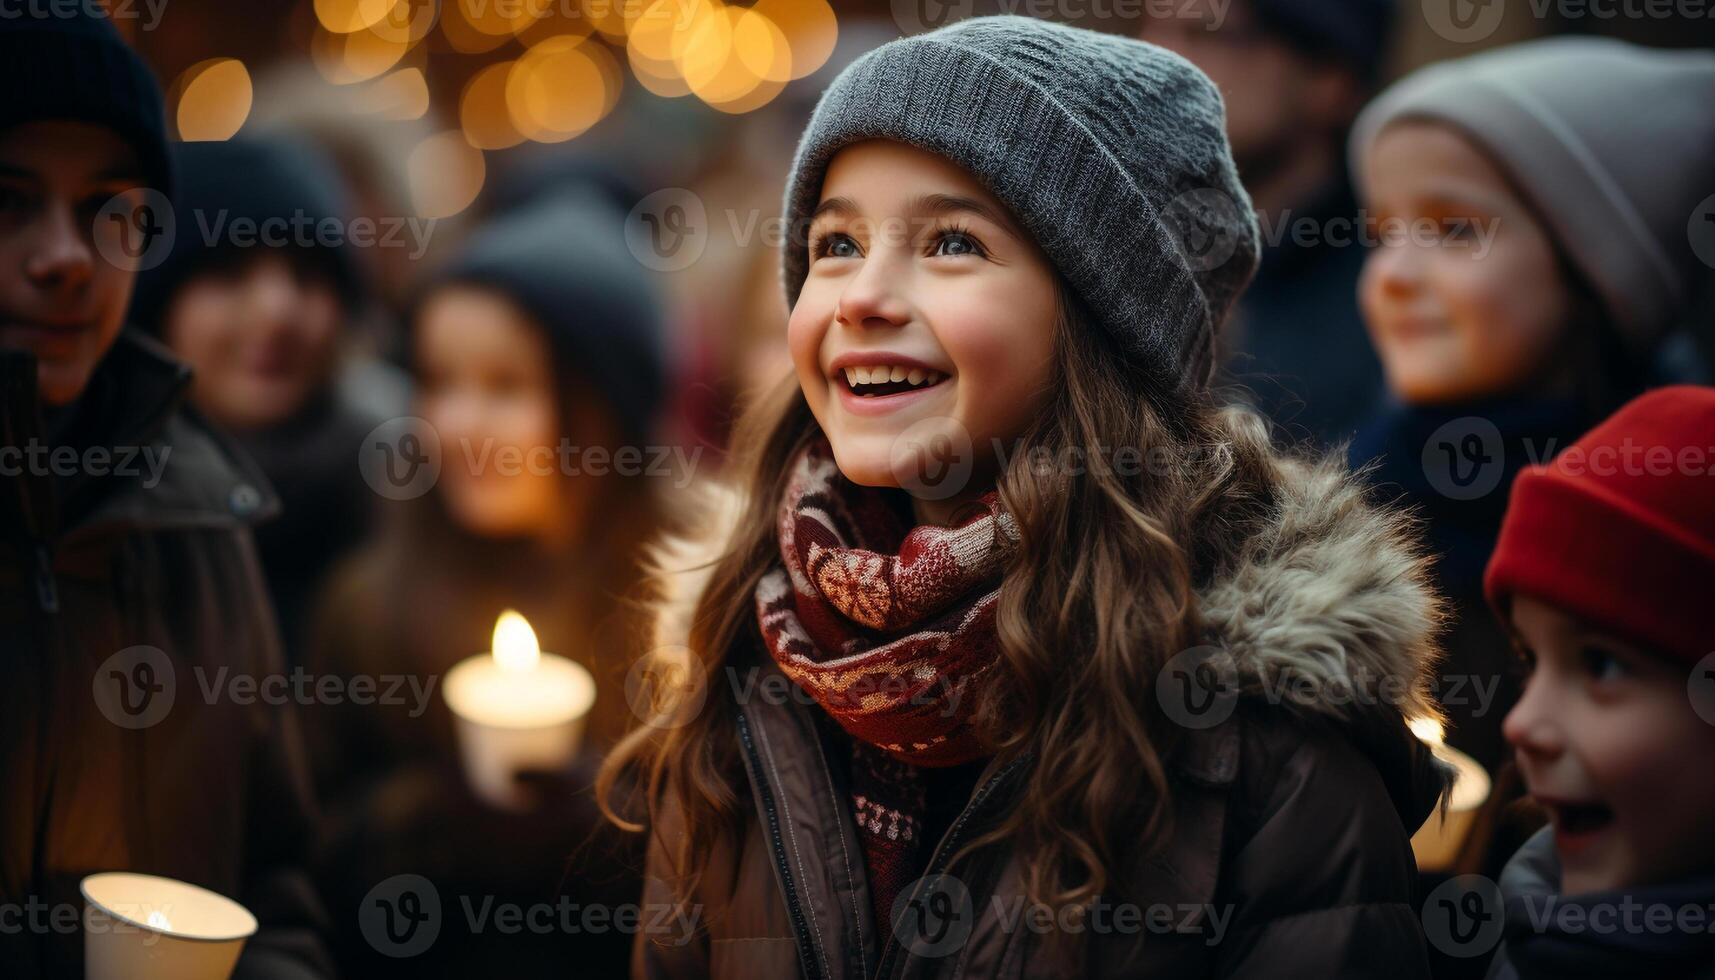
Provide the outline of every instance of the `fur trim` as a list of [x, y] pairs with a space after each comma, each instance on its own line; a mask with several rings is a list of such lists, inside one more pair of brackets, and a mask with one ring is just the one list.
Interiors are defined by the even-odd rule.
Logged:
[[[1441, 717], [1428, 688], [1440, 655], [1435, 641], [1445, 614], [1428, 578], [1429, 561], [1418, 544], [1414, 522], [1406, 512], [1367, 503], [1362, 483], [1334, 456], [1317, 464], [1283, 459], [1274, 519], [1251, 538], [1236, 561], [1199, 592], [1199, 603], [1210, 645], [1225, 655], [1242, 690], [1290, 708], [1338, 720], [1352, 720], [1366, 707], [1381, 703], [1408, 717]], [[656, 646], [683, 646], [687, 641], [695, 606], [741, 514], [739, 492], [713, 483], [698, 490], [696, 535], [667, 538], [652, 548], [651, 560], [659, 585], [654, 634]]]
[[1274, 521], [1248, 541], [1237, 561], [1200, 593], [1200, 610], [1213, 645], [1228, 655], [1244, 691], [1342, 720], [1375, 703], [1390, 704], [1406, 717], [1441, 717], [1428, 688], [1440, 656], [1436, 638], [1445, 617], [1441, 601], [1429, 583], [1429, 561], [1418, 542], [1414, 520], [1403, 510], [1367, 503], [1362, 483], [1333, 457], [1315, 464], [1285, 459]]
[[651, 636], [653, 649], [684, 648], [689, 641], [696, 606], [712, 575], [714, 566], [725, 552], [741, 517], [742, 496], [736, 489], [717, 481], [709, 481], [693, 486], [683, 511], [689, 515], [686, 533], [668, 534], [651, 543], [645, 556], [645, 566], [655, 584]]

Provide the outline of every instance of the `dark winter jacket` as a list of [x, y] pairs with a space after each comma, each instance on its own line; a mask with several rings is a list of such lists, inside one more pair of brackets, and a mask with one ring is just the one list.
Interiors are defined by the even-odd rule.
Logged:
[[[261, 924], [237, 968], [237, 978], [313, 978], [333, 975], [321, 946], [322, 913], [298, 867], [309, 824], [310, 794], [300, 737], [291, 709], [246, 696], [234, 678], [264, 679], [281, 671], [276, 631], [258, 570], [249, 525], [276, 507], [267, 485], [222, 439], [179, 405], [189, 372], [150, 341], [123, 334], [96, 372], [55, 444], [106, 453], [70, 467], [12, 467], [0, 484], [0, 906], [80, 910], [79, 882], [91, 872], [126, 870], [181, 879], [233, 897], [253, 911]], [[0, 930], [0, 971], [10, 978], [82, 976], [82, 931], [47, 924]], [[28, 355], [0, 353], [0, 444], [10, 448], [46, 444]]]
[[1505, 398], [1434, 407], [1392, 405], [1363, 429], [1347, 449], [1351, 467], [1375, 466], [1365, 475], [1378, 499], [1413, 507], [1421, 518], [1430, 552], [1436, 556], [1432, 582], [1445, 601], [1449, 619], [1441, 641], [1446, 654], [1437, 691], [1449, 720], [1448, 744], [1470, 754], [1492, 772], [1512, 758], [1501, 732], [1502, 719], [1519, 694], [1512, 643], [1483, 597], [1482, 576], [1497, 539], [1514, 478], [1528, 464], [1547, 461], [1583, 434], [1593, 421], [1571, 400]]
[[1490, 980], [1710, 980], [1715, 977], [1715, 880], [1705, 877], [1621, 892], [1602, 892], [1568, 897], [1559, 894], [1561, 871], [1550, 827], [1533, 836], [1508, 863], [1499, 883], [1505, 909], [1504, 944], [1491, 965]]
[[[1381, 408], [1385, 392], [1382, 369], [1358, 308], [1357, 287], [1366, 255], [1357, 224], [1362, 215], [1343, 175], [1310, 207], [1260, 215], [1267, 244], [1255, 278], [1237, 302], [1234, 316], [1224, 333], [1226, 379], [1242, 385], [1258, 408], [1293, 441], [1305, 438], [1326, 448], [1345, 441]], [[1301, 240], [1306, 228], [1320, 236], [1314, 241]]]
[[[1088, 919], [1085, 977], [1427, 978], [1425, 945], [1413, 897], [1416, 869], [1409, 841], [1441, 792], [1443, 775], [1424, 746], [1408, 734], [1402, 716], [1430, 710], [1421, 689], [1432, 663], [1436, 604], [1398, 518], [1363, 505], [1360, 491], [1336, 470], [1291, 466], [1274, 524], [1252, 539], [1241, 560], [1200, 591], [1200, 607], [1214, 645], [1231, 655], [1247, 696], [1217, 725], [1187, 728], [1171, 757], [1173, 831], [1151, 874], [1105, 910], [1106, 929]], [[799, 698], [748, 698], [737, 707], [739, 749], [748, 773], [749, 810], [740, 843], [715, 853], [693, 896], [696, 933], [664, 928], [638, 936], [632, 969], [636, 977], [1039, 978], [1054, 975], [1025, 901], [1019, 857], [991, 848], [955, 864], [947, 856], [1006, 812], [1032, 762], [1029, 755], [991, 762], [938, 846], [897, 927], [875, 922], [855, 826], [812, 707]], [[1379, 680], [1412, 694], [1380, 706], [1333, 697], [1290, 706], [1261, 692], [1286, 673], [1322, 693]], [[676, 840], [671, 810], [652, 839], [645, 909], [670, 904], [661, 839]], [[660, 632], [684, 638], [687, 610], [701, 586], [687, 577], [675, 605], [663, 610]], [[772, 677], [778, 668], [749, 644], [728, 662]], [[723, 684], [708, 696], [734, 696]]]

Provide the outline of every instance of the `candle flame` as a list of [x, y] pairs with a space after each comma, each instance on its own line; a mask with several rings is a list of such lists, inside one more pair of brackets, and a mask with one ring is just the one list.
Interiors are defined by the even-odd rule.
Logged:
[[508, 609], [502, 613], [498, 619], [493, 633], [492, 654], [499, 667], [508, 671], [529, 671], [535, 669], [540, 657], [540, 649], [536, 635], [526, 619], [516, 611]]
[[157, 910], [149, 913], [146, 919], [147, 926], [154, 929], [165, 930], [170, 930], [173, 928], [169, 917], [164, 913]]
[[1444, 727], [1440, 721], [1432, 717], [1420, 717], [1411, 719], [1408, 723], [1411, 732], [1422, 741], [1431, 745], [1438, 745], [1442, 743], [1444, 738]]

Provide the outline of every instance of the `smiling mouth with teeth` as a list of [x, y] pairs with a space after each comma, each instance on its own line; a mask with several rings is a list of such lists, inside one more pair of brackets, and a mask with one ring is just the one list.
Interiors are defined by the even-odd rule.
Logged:
[[898, 366], [874, 366], [870, 367], [848, 367], [843, 369], [848, 388], [856, 394], [866, 397], [879, 397], [932, 387], [942, 381], [947, 376], [940, 372], [915, 367], [909, 368]]

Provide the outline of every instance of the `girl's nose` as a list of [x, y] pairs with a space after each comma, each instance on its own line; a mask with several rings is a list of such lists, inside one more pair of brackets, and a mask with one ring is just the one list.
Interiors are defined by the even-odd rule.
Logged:
[[1551, 686], [1543, 677], [1532, 677], [1526, 684], [1521, 698], [1503, 721], [1502, 734], [1518, 752], [1545, 760], [1555, 758], [1565, 747], [1564, 735], [1558, 717]]
[[1365, 273], [1373, 277], [1383, 294], [1391, 298], [1404, 298], [1415, 294], [1422, 286], [1421, 249], [1410, 242], [1379, 245], [1371, 250], [1366, 260], [1367, 266]]
[[841, 292], [835, 310], [835, 321], [851, 327], [878, 327], [901, 326], [910, 320], [910, 306], [903, 294], [901, 279], [906, 275], [904, 270], [889, 265], [885, 260], [872, 257], [866, 260]]

